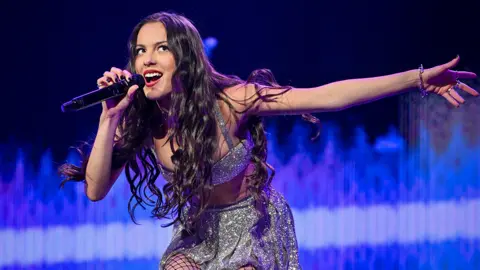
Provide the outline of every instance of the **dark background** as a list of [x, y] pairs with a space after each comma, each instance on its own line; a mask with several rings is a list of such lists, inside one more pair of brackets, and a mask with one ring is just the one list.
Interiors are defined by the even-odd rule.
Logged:
[[[238, 75], [245, 79], [255, 68], [270, 68], [280, 83], [301, 87], [315, 86], [343, 79], [383, 75], [417, 68], [421, 62], [427, 67], [449, 61], [459, 53], [462, 59], [459, 68], [480, 72], [479, 11], [479, 0], [445, 1], [259, 1], [242, 1], [48, 1], [18, 1], [4, 3], [1, 13], [2, 21], [3, 80], [0, 113], [2, 121], [0, 136], [0, 147], [7, 148], [22, 145], [33, 155], [41, 153], [47, 148], [51, 149], [56, 160], [63, 159], [69, 147], [94, 136], [101, 106], [76, 113], [61, 113], [60, 105], [73, 97], [95, 89], [96, 79], [113, 66], [122, 67], [126, 64], [128, 36], [135, 24], [145, 16], [158, 11], [172, 11], [183, 14], [192, 20], [204, 38], [211, 35], [220, 41], [213, 53], [212, 62], [220, 72]], [[398, 97], [392, 97], [381, 101], [335, 113], [327, 113], [316, 115], [323, 121], [339, 121], [344, 139], [348, 140], [353, 124], [362, 123], [372, 138], [386, 132], [390, 125], [397, 125], [399, 120]], [[281, 117], [285, 135], [294, 121], [299, 121], [300, 117]], [[269, 123], [279, 120], [277, 118], [268, 119]]]

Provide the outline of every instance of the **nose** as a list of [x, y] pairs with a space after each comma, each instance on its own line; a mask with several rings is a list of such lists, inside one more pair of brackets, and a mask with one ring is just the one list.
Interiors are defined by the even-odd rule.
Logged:
[[144, 64], [146, 66], [151, 66], [156, 64], [156, 62], [154, 58], [153, 59], [152, 55], [150, 55], [145, 59]]

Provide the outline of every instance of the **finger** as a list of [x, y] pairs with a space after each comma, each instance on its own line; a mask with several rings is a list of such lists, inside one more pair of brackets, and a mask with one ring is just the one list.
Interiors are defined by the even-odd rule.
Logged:
[[102, 102], [103, 103], [105, 104], [105, 108], [108, 109], [110, 109], [116, 107], [119, 102], [121, 101], [122, 97], [117, 97], [109, 99], [108, 99]]
[[135, 94], [137, 89], [139, 88], [138, 85], [134, 85], [129, 88], [125, 97], [120, 101], [116, 107], [120, 109], [124, 109], [132, 102], [134, 98], [134, 94]]
[[112, 72], [106, 71], [103, 75], [106, 77], [108, 82], [110, 83], [114, 83], [118, 81], [116, 74]]
[[114, 73], [116, 76], [119, 81], [123, 75], [123, 71], [121, 69], [114, 67], [112, 67], [110, 71]]
[[443, 94], [442, 95], [446, 100], [447, 98], [447, 101], [456, 107], [459, 107], [459, 103], [451, 96], [446, 92]]
[[134, 85], [130, 87], [127, 92], [127, 95], [126, 95], [130, 100], [133, 99], [133, 96], [138, 88], [139, 88], [138, 85]]
[[105, 112], [108, 108], [107, 103], [106, 105], [106, 101], [102, 101], [101, 104], [103, 112], [104, 110]]
[[457, 55], [456, 57], [447, 63], [443, 65], [443, 69], [445, 70], [450, 69], [456, 66], [458, 63], [460, 59], [461, 58]]
[[132, 74], [127, 70], [123, 70], [122, 72], [123, 76], [128, 80], [126, 81], [130, 81], [130, 80], [132, 76]]
[[456, 74], [457, 78], [462, 79], [473, 79], [477, 77], [477, 75], [476, 74], [472, 72], [462, 71], [457, 71]]
[[97, 85], [100, 89], [101, 88], [108, 86], [109, 84], [106, 77], [102, 77], [98, 79], [97, 81]]
[[457, 88], [458, 88], [474, 96], [478, 96], [479, 94], [478, 92], [464, 83], [460, 82], [457, 84]]
[[463, 104], [465, 101], [454, 89], [453, 87], [448, 90], [450, 91], [447, 91], [448, 94], [461, 104]]
[[139, 87], [136, 85], [132, 85], [128, 90], [126, 95], [122, 97], [120, 96], [115, 98], [109, 99], [105, 101], [106, 108], [110, 109], [111, 108], [115, 107], [120, 110], [124, 109], [133, 101], [135, 92]]

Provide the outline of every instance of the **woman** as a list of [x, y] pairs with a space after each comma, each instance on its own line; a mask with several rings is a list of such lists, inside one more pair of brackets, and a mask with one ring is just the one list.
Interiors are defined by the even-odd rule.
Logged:
[[[433, 93], [441, 95], [457, 108], [464, 100], [454, 89], [460, 89], [477, 97], [477, 92], [457, 79], [476, 77], [474, 73], [449, 70], [459, 62], [458, 57], [448, 63], [429, 69], [412, 70], [382, 77], [341, 81], [318, 87], [306, 89], [278, 86], [269, 70], [255, 70], [247, 81], [223, 75], [215, 71], [204, 54], [201, 38], [194, 26], [184, 17], [169, 13], [157, 13], [146, 18], [134, 28], [129, 44], [130, 56], [127, 70], [113, 68], [97, 80], [99, 87], [106, 87], [121, 78], [130, 78], [132, 73], [143, 74], [146, 84], [140, 92], [137, 86], [132, 86], [122, 100], [104, 102], [97, 134], [90, 154], [80, 168], [66, 163], [60, 170], [67, 180], [84, 181], [87, 195], [93, 202], [104, 198], [124, 168], [132, 192], [129, 211], [133, 219], [135, 206], [146, 204], [153, 205], [152, 215], [159, 218], [171, 217], [174, 228], [173, 238], [160, 263], [161, 269], [300, 269], [292, 214], [287, 203], [270, 185], [274, 172], [266, 162], [266, 138], [261, 120], [262, 116], [284, 114], [304, 114], [311, 122], [317, 120], [308, 113], [340, 110], [419, 87], [422, 94]], [[167, 181], [161, 192], [155, 182], [160, 173]]]

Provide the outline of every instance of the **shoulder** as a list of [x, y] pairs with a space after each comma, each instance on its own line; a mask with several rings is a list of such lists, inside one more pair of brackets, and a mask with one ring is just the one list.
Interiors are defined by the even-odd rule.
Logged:
[[295, 88], [288, 86], [269, 86], [253, 83], [243, 84], [231, 87], [224, 90], [225, 95], [232, 101], [232, 104], [237, 110], [242, 111], [243, 116], [256, 115], [264, 116], [271, 115], [290, 113], [294, 112], [294, 101], [299, 97], [294, 97], [293, 92], [297, 93]]
[[255, 84], [251, 83], [241, 83], [243, 84], [239, 84], [226, 88], [225, 88], [223, 92], [230, 97], [233, 98], [240, 100], [245, 100], [255, 94], [257, 86]]
[[253, 113], [254, 109], [254, 105], [258, 99], [259, 95], [258, 91], [259, 87], [258, 85], [251, 83], [242, 83], [244, 84], [239, 84], [223, 89], [222, 97], [227, 104], [239, 114], [243, 116]]

